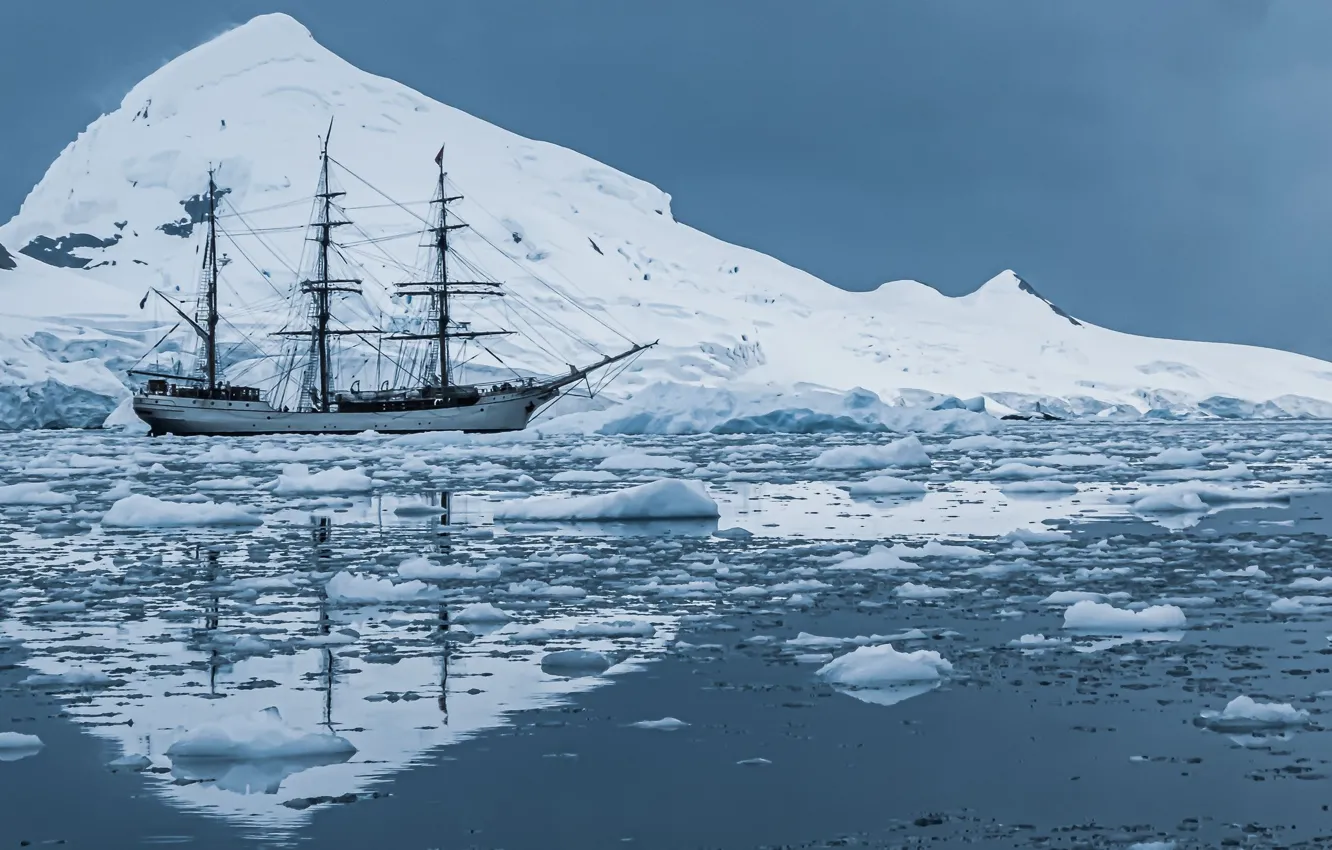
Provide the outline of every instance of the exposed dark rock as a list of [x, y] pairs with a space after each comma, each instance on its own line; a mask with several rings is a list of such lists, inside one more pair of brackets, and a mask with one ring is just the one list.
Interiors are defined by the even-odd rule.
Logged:
[[[208, 217], [208, 200], [206, 194], [196, 194], [180, 202], [187, 215], [175, 221], [162, 224], [157, 229], [169, 235], [187, 238], [191, 236], [195, 225], [206, 222]], [[230, 188], [219, 188], [216, 196], [220, 198], [230, 193]]]
[[11, 270], [16, 268], [17, 264], [16, 262], [4, 246], [0, 244], [0, 270]]
[[1043, 296], [1024, 279], [1018, 277], [1019, 289], [1035, 297], [1043, 302], [1054, 312], [1058, 315], [1066, 319], [1072, 324], [1076, 326], [1081, 326], [1080, 322]]
[[122, 239], [121, 234], [117, 233], [107, 240], [85, 233], [74, 233], [68, 235], [54, 238], [43, 236], [37, 236], [19, 251], [24, 254], [53, 266], [68, 268], [85, 268], [92, 262], [91, 258], [79, 256], [73, 253], [76, 249], [89, 248], [106, 248], [116, 244]]

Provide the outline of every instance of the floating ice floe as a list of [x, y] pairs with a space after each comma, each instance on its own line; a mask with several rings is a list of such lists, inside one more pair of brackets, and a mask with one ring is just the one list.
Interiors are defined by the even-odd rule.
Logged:
[[334, 734], [307, 732], [292, 727], [282, 719], [277, 708], [269, 707], [250, 714], [226, 716], [212, 722], [202, 724], [182, 732], [164, 754], [173, 759], [208, 759], [240, 761], [310, 757], [350, 757], [357, 749], [345, 738]]
[[326, 589], [329, 600], [334, 602], [367, 603], [416, 601], [433, 598], [436, 591], [422, 581], [416, 580], [396, 584], [389, 579], [341, 571], [329, 580]]
[[908, 582], [896, 587], [893, 594], [901, 599], [916, 600], [926, 600], [941, 599], [962, 591], [954, 589], [934, 587], [927, 585]]
[[217, 503], [210, 501], [185, 503], [168, 501], [141, 494], [134, 494], [121, 499], [114, 503], [102, 518], [101, 523], [104, 527], [127, 528], [191, 527], [198, 526], [230, 526], [249, 527], [263, 525], [263, 519], [240, 506], [229, 503]]
[[52, 506], [73, 504], [76, 500], [73, 495], [55, 491], [45, 482], [21, 482], [0, 487], [0, 505], [31, 506]]
[[1046, 479], [1059, 473], [1058, 469], [1048, 466], [1038, 466], [1020, 462], [1009, 462], [999, 464], [985, 474], [990, 479], [1003, 481], [1010, 480], [1023, 480]]
[[593, 675], [603, 672], [611, 666], [611, 660], [599, 651], [570, 649], [548, 653], [541, 658], [542, 671], [560, 675]]
[[917, 565], [904, 560], [894, 551], [896, 547], [890, 548], [881, 544], [874, 544], [866, 555], [858, 556], [852, 556], [837, 561], [829, 565], [828, 569], [845, 570], [867, 570], [871, 571], [888, 570], [911, 570], [920, 569]]
[[152, 766], [152, 761], [147, 756], [137, 753], [129, 753], [113, 760], [107, 764], [107, 767], [118, 769], [125, 769], [135, 771], [142, 771]]
[[32, 674], [21, 680], [19, 684], [30, 687], [49, 690], [73, 688], [93, 688], [110, 687], [120, 682], [103, 672], [80, 669], [76, 669], [54, 674]]
[[317, 472], [311, 473], [307, 465], [301, 463], [285, 464], [272, 487], [273, 494], [287, 496], [298, 496], [349, 493], [363, 493], [371, 491], [374, 486], [373, 480], [361, 469], [346, 469], [335, 467]]
[[846, 485], [845, 489], [853, 496], [914, 496], [923, 495], [928, 492], [926, 487], [920, 483], [892, 476], [877, 476], [864, 481], [856, 482]]
[[1286, 728], [1308, 725], [1309, 711], [1295, 708], [1289, 704], [1259, 703], [1244, 694], [1230, 701], [1221, 712], [1203, 711], [1200, 717], [1201, 723], [1211, 729], [1222, 732], [1248, 732]]
[[881, 469], [891, 467], [905, 468], [931, 466], [931, 461], [918, 437], [908, 436], [886, 445], [853, 445], [836, 447], [823, 452], [812, 461], [815, 467], [826, 469]]
[[634, 728], [659, 731], [676, 731], [690, 725], [688, 723], [673, 717], [666, 717], [659, 720], [649, 720], [641, 721], [629, 724], [630, 727]]
[[1082, 600], [1071, 605], [1064, 613], [1064, 628], [1068, 629], [1115, 634], [1131, 632], [1180, 629], [1186, 626], [1186, 618], [1183, 610], [1174, 605], [1157, 605], [1138, 610], [1121, 609], [1109, 604], [1090, 600]]
[[947, 450], [963, 452], [984, 451], [998, 451], [1016, 449], [1022, 446], [1022, 442], [987, 434], [975, 434], [975, 435], [958, 438], [951, 441], [946, 446]]
[[1074, 483], [1045, 479], [1037, 479], [1035, 480], [1020, 480], [1005, 482], [1000, 488], [1001, 492], [1008, 495], [1057, 495], [1077, 493], [1080, 488]]
[[1156, 482], [1214, 480], [1232, 481], [1251, 480], [1256, 477], [1243, 462], [1237, 462], [1218, 469], [1167, 469], [1148, 472], [1141, 477], [1143, 481]]
[[550, 480], [554, 483], [604, 483], [618, 480], [618, 476], [611, 472], [602, 470], [564, 470], [553, 475]]
[[1204, 466], [1208, 463], [1208, 459], [1202, 451], [1171, 447], [1145, 459], [1143, 464], [1159, 466], [1186, 467], [1197, 467]]
[[1043, 605], [1062, 605], [1066, 606], [1085, 601], [1101, 602], [1106, 599], [1105, 594], [1095, 592], [1076, 590], [1062, 590], [1053, 592], [1040, 601]]
[[1332, 606], [1332, 597], [1303, 595], [1289, 598], [1279, 598], [1272, 601], [1267, 609], [1274, 614], [1282, 614], [1322, 613]]
[[633, 620], [617, 620], [608, 622], [581, 623], [566, 627], [547, 626], [538, 623], [510, 628], [507, 627], [499, 633], [512, 642], [543, 642], [551, 640], [581, 637], [594, 637], [617, 638], [636, 637], [641, 638], [652, 637], [656, 632], [656, 627], [649, 622]]
[[536, 497], [503, 506], [494, 513], [497, 520], [632, 521], [700, 519], [718, 519], [720, 510], [702, 482], [677, 479], [663, 479], [605, 494], [568, 497]]
[[641, 452], [627, 452], [606, 457], [597, 465], [597, 469], [605, 471], [612, 470], [657, 470], [657, 471], [690, 469], [694, 465], [675, 458]]
[[476, 567], [453, 564], [436, 564], [421, 556], [414, 556], [403, 561], [396, 570], [401, 578], [412, 580], [449, 580], [453, 579], [468, 580], [497, 579], [501, 577], [501, 571], [495, 566]]
[[451, 621], [460, 624], [491, 624], [508, 622], [513, 618], [509, 613], [488, 602], [478, 602], [466, 606], [450, 617]]
[[0, 762], [16, 761], [36, 754], [44, 747], [44, 743], [38, 736], [14, 732], [0, 732]]
[[1068, 642], [1067, 638], [1048, 638], [1042, 634], [1025, 634], [1018, 638], [1010, 641], [1008, 645], [1024, 649], [1035, 649], [1055, 647], [1060, 646]]
[[817, 671], [815, 675], [845, 694], [863, 702], [884, 706], [890, 706], [935, 689], [953, 672], [952, 665], [935, 651], [919, 650], [909, 653], [900, 653], [889, 644], [873, 646], [863, 646], [826, 664]]
[[1140, 513], [1171, 513], [1206, 512], [1216, 505], [1263, 503], [1285, 503], [1289, 501], [1288, 494], [1267, 489], [1251, 488], [1231, 488], [1199, 481], [1187, 481], [1155, 488], [1132, 495], [1130, 503], [1133, 509]]

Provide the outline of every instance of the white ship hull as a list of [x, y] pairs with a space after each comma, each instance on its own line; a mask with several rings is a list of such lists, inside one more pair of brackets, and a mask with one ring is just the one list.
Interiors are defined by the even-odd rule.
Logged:
[[286, 412], [275, 409], [266, 402], [195, 398], [152, 394], [136, 396], [133, 401], [134, 412], [149, 425], [153, 435], [218, 436], [324, 433], [329, 434], [355, 434], [370, 430], [382, 433], [408, 433], [438, 431], [495, 432], [523, 430], [536, 411], [558, 393], [547, 387], [536, 387], [501, 393], [485, 394], [475, 405], [395, 411], [315, 412]]

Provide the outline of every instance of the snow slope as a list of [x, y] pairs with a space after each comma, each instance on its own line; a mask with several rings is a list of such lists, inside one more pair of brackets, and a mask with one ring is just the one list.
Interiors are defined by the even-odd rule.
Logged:
[[[106, 329], [140, 320], [137, 302], [150, 285], [185, 297], [194, 290], [199, 213], [207, 166], [215, 164], [229, 204], [246, 215], [222, 221], [230, 233], [262, 228], [266, 245], [227, 242], [223, 313], [234, 319], [233, 342], [284, 320], [283, 296], [298, 278], [306, 220], [316, 177], [319, 137], [335, 117], [331, 148], [338, 161], [422, 215], [432, 188], [435, 153], [444, 142], [450, 175], [465, 198], [455, 209], [474, 228], [459, 235], [461, 253], [510, 285], [512, 297], [476, 309], [477, 324], [525, 327], [522, 308], [534, 305], [591, 342], [587, 347], [540, 328], [552, 346], [545, 355], [511, 339], [492, 346], [508, 363], [551, 373], [621, 347], [622, 339], [554, 294], [559, 289], [636, 340], [662, 340], [614, 388], [620, 397], [679, 384], [773, 397], [803, 384], [843, 391], [862, 386], [891, 403], [932, 406], [951, 398], [986, 397], [988, 410], [1090, 415], [1332, 415], [1332, 363], [1256, 347], [1153, 339], [1119, 333], [1070, 318], [1007, 270], [969, 295], [953, 299], [915, 281], [892, 281], [869, 293], [847, 293], [764, 255], [713, 238], [673, 219], [667, 193], [562, 147], [528, 140], [350, 65], [315, 42], [305, 27], [286, 15], [264, 15], [177, 58], [133, 88], [117, 110], [100, 118], [64, 150], [0, 234], [0, 242], [66, 268], [49, 284], [70, 302], [86, 300], [76, 281], [102, 285], [88, 301], [107, 308]], [[405, 234], [416, 222], [353, 179], [340, 181], [361, 233], [344, 230], [350, 256], [383, 285], [404, 279], [418, 259], [418, 238], [400, 238], [372, 245], [363, 240]], [[396, 309], [384, 291], [367, 283], [367, 295], [345, 309], [369, 317]], [[345, 357], [340, 384], [368, 375], [366, 361]], [[263, 374], [238, 355], [228, 368], [253, 380]]]

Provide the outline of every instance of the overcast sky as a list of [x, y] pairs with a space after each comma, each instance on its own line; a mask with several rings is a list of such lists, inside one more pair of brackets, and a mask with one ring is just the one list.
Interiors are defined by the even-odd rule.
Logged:
[[9, 217], [63, 146], [137, 82], [171, 57], [260, 12], [287, 11], [303, 21], [319, 41], [353, 63], [522, 134], [566, 145], [666, 189], [679, 219], [728, 240], [764, 251], [845, 288], [863, 289], [891, 279], [915, 278], [957, 295], [1010, 266], [1067, 311], [1097, 323], [1132, 332], [1277, 345], [1331, 358], [1332, 250], [1332, 1], [1314, 0], [675, 0], [218, 0], [46, 1], [7, 4], [0, 62], [0, 221]]

